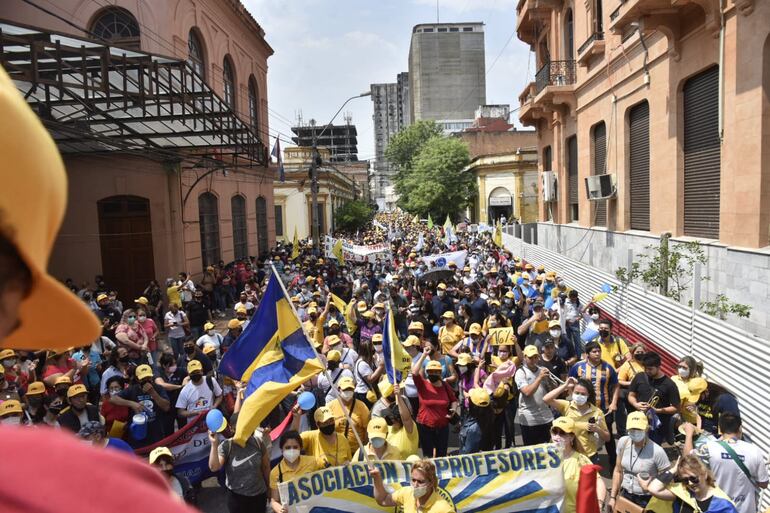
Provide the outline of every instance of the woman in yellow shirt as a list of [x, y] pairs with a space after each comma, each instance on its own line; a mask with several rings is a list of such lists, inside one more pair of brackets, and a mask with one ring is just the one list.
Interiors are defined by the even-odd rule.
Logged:
[[708, 385], [705, 379], [701, 377], [703, 369], [703, 365], [690, 356], [685, 356], [678, 361], [677, 368], [677, 375], [671, 377], [672, 380], [677, 386], [680, 398], [680, 414], [684, 420], [700, 428], [701, 426], [701, 421], [700, 417], [697, 413], [697, 403], [701, 395], [706, 389]]
[[[578, 451], [578, 440], [575, 434], [575, 421], [568, 417], [559, 417], [553, 421], [551, 429], [551, 442], [558, 446], [562, 451], [562, 468], [565, 484], [564, 499], [561, 510], [565, 513], [575, 511], [576, 503], [576, 497], [581, 468], [592, 463], [588, 457]], [[600, 510], [604, 509], [604, 499], [606, 495], [606, 487], [603, 480], [597, 476], [597, 496], [600, 502]]]
[[314, 471], [319, 470], [315, 457], [301, 455], [302, 447], [302, 439], [300, 435], [297, 431], [287, 431], [282, 434], [279, 441], [279, 446], [282, 452], [283, 457], [275, 467], [271, 470], [270, 475], [271, 505], [274, 513], [285, 513], [288, 511], [287, 506], [280, 502], [280, 496], [278, 492], [278, 484], [290, 481], [300, 476]]
[[389, 426], [389, 432], [387, 438], [387, 443], [400, 451], [401, 458], [405, 459], [411, 455], [417, 455], [419, 451], [419, 436], [417, 428], [405, 399], [400, 393], [398, 384], [393, 384], [397, 405], [392, 405], [389, 410], [386, 410], [384, 417]]
[[615, 415], [615, 424], [620, 436], [625, 436], [625, 425], [628, 412], [632, 412], [636, 410], [628, 403], [628, 394], [630, 383], [637, 374], [644, 372], [644, 368], [641, 360], [646, 352], [645, 346], [640, 343], [635, 343], [630, 346], [631, 359], [624, 362], [617, 371], [618, 375], [618, 383], [620, 387], [620, 392], [618, 404], [618, 409]]
[[428, 460], [419, 460], [412, 465], [411, 476], [411, 486], [403, 487], [391, 493], [384, 486], [381, 472], [374, 466], [369, 466], [369, 472], [373, 480], [375, 499], [380, 506], [389, 507], [401, 506], [402, 513], [451, 513], [456, 510], [444, 499], [438, 493], [438, 480], [434, 464]]

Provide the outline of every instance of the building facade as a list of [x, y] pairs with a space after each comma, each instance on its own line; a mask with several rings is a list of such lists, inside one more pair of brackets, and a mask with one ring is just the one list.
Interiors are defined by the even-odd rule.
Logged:
[[[274, 181], [275, 214], [277, 229], [277, 235], [287, 241], [293, 240], [295, 230], [301, 240], [312, 236], [312, 205], [311, 182], [309, 175], [312, 151], [312, 147], [289, 147], [284, 149], [285, 182]], [[337, 208], [361, 194], [353, 177], [338, 168], [338, 165], [330, 161], [332, 152], [326, 148], [319, 148], [319, 152], [324, 163], [318, 168], [318, 196], [319, 232], [321, 236], [334, 231], [334, 214]]]
[[[0, 17], [8, 22], [2, 29], [4, 60], [7, 69], [62, 151], [69, 181], [68, 209], [50, 261], [52, 274], [82, 283], [98, 275], [125, 300], [133, 300], [153, 278], [161, 281], [184, 270], [197, 278], [205, 265], [263, 254], [274, 242], [272, 182], [274, 170], [267, 167], [267, 60], [273, 53], [260, 26], [238, 0], [119, 0], [109, 3], [62, 0], [43, 9], [21, 0], [10, 0], [0, 3]], [[32, 74], [18, 48], [49, 53], [48, 66]], [[82, 72], [67, 65], [64, 57], [76, 56], [84, 64]], [[47, 79], [46, 74], [58, 72], [66, 78], [60, 83]], [[59, 54], [50, 50], [61, 44]]]
[[393, 177], [395, 171], [386, 158], [386, 151], [391, 138], [410, 124], [409, 85], [408, 73], [404, 72], [397, 75], [397, 81], [393, 83], [372, 84], [370, 88], [373, 107], [373, 118], [375, 145], [375, 159], [372, 179], [373, 197], [382, 206], [384, 200], [386, 188], [393, 185]]
[[357, 132], [349, 117], [343, 125], [317, 125], [313, 119], [306, 125], [291, 127], [294, 134], [292, 141], [300, 147], [312, 147], [314, 143], [319, 147], [326, 147], [330, 152], [332, 162], [353, 162], [358, 160], [357, 143]]
[[411, 97], [410, 115], [412, 122], [422, 120], [436, 120], [448, 134], [471, 126], [476, 107], [486, 104], [484, 29], [483, 23], [442, 23], [417, 25], [413, 28], [409, 53], [409, 93]]
[[[540, 202], [539, 242], [553, 248], [577, 246], [577, 254], [590, 254], [593, 264], [611, 272], [627, 263], [628, 250], [639, 252], [667, 232], [676, 240], [699, 241], [709, 254], [703, 298], [710, 299], [723, 292], [734, 300], [755, 306], [750, 319], [731, 321], [766, 337], [770, 332], [770, 318], [765, 310], [770, 294], [767, 286], [748, 284], [742, 270], [765, 273], [770, 265], [767, 248], [770, 236], [770, 3], [751, 0], [662, 1], [658, 0], [593, 0], [583, 3], [560, 0], [520, 0], [517, 10], [517, 35], [533, 49], [538, 70], [534, 81], [521, 93], [519, 117], [523, 124], [537, 128], [541, 171], [552, 171], [556, 179], [556, 196]], [[585, 178], [600, 174], [611, 174], [617, 192], [608, 200], [588, 201]], [[599, 237], [585, 238], [585, 230], [600, 231]]]

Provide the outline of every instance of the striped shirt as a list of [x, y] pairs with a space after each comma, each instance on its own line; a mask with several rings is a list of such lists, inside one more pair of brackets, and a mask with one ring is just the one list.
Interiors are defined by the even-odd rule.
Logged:
[[596, 405], [604, 411], [606, 411], [610, 401], [614, 388], [618, 386], [618, 381], [617, 374], [613, 367], [603, 360], [599, 366], [593, 366], [589, 361], [582, 361], [573, 365], [569, 373], [570, 377], [586, 379], [593, 384], [596, 396]]

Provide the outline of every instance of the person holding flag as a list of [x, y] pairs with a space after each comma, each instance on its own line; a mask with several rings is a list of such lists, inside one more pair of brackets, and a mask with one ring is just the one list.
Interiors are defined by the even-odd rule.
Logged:
[[299, 242], [297, 228], [295, 224], [295, 226], [292, 248], [291, 259], [295, 260], [299, 257], [300, 253], [300, 246]]

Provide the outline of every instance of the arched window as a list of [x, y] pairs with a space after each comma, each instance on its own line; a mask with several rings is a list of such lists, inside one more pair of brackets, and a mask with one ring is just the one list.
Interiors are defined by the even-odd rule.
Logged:
[[230, 57], [226, 56], [223, 62], [223, 73], [224, 95], [225, 103], [235, 110], [235, 76]]
[[89, 30], [97, 37], [110, 42], [118, 46], [135, 49], [140, 49], [140, 30], [138, 21], [128, 10], [117, 7], [111, 7], [101, 11], [93, 21]]
[[218, 204], [218, 200], [216, 196], [208, 191], [198, 196], [200, 236], [202, 263], [203, 268], [208, 266], [217, 264], [221, 258], [219, 231]]
[[188, 38], [188, 61], [196, 73], [205, 79], [205, 69], [204, 48], [201, 40], [195, 29], [191, 29]]
[[564, 60], [574, 60], [574, 23], [572, 10], [568, 9], [565, 14], [564, 29]]
[[257, 85], [254, 76], [252, 75], [249, 80], [248, 98], [249, 100], [249, 115], [250, 125], [255, 132], [258, 132], [259, 118], [259, 101]]
[[232, 221], [234, 256], [235, 259], [244, 259], [248, 257], [248, 244], [247, 235], [246, 212], [246, 201], [244, 197], [240, 195], [236, 195], [231, 198]]

